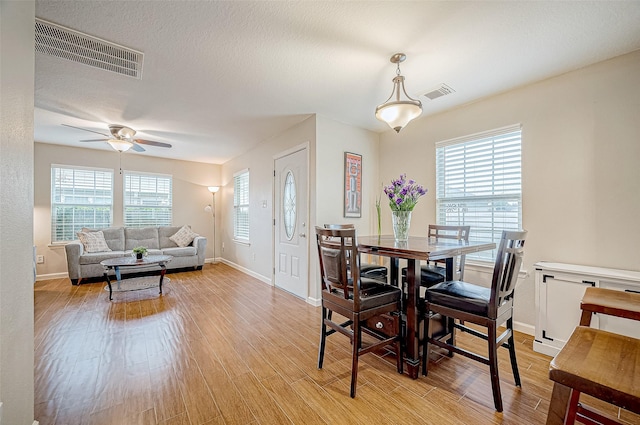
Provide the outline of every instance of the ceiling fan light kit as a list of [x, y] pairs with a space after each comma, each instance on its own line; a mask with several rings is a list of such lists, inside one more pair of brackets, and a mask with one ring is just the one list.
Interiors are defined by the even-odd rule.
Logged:
[[130, 149], [133, 145], [133, 143], [125, 140], [112, 139], [108, 139], [107, 142], [112, 148], [119, 152], [124, 152]]
[[[391, 62], [397, 64], [396, 76], [392, 80], [394, 84], [391, 96], [382, 104], [376, 107], [375, 115], [377, 119], [386, 123], [398, 133], [411, 121], [421, 115], [422, 111], [422, 105], [420, 101], [412, 98], [407, 94], [404, 85], [404, 76], [401, 75], [399, 64], [406, 59], [406, 55], [402, 53], [395, 53], [390, 60]], [[402, 93], [406, 99], [401, 99]]]

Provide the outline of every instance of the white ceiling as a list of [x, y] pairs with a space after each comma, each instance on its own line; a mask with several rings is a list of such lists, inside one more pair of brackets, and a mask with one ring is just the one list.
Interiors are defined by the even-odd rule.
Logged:
[[[180, 1], [41, 1], [36, 1], [36, 17], [144, 52], [143, 76], [140, 80], [37, 53], [36, 58], [35, 101], [35, 141], [110, 150], [106, 143], [79, 143], [98, 135], [62, 126], [66, 124], [108, 133], [107, 124], [124, 124], [139, 131], [136, 137], [172, 143], [173, 149], [148, 147], [145, 153], [128, 153], [220, 164], [250, 149], [257, 144], [315, 113], [355, 126], [381, 132], [389, 128], [374, 118], [374, 108], [389, 97], [396, 68], [388, 59], [399, 50], [408, 56], [401, 68], [409, 95], [421, 99], [425, 116], [639, 49], [640, 45], [640, 2], [520, 1], [419, 2], [379, 1], [356, 2]], [[456, 92], [432, 101], [421, 96], [445, 82]]]

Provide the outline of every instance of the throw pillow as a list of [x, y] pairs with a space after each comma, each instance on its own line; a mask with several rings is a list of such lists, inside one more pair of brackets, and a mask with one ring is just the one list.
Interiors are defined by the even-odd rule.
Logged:
[[180, 229], [172, 236], [169, 239], [175, 243], [180, 247], [185, 247], [191, 244], [195, 237], [199, 236], [198, 234], [194, 233], [188, 225], [185, 225]]
[[96, 232], [78, 232], [77, 235], [84, 247], [85, 251], [89, 253], [100, 252], [112, 251], [108, 246], [105, 239], [102, 231], [98, 231]]

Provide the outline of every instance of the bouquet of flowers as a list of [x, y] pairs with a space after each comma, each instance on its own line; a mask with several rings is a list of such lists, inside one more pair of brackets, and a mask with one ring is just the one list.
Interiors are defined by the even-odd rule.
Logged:
[[422, 186], [418, 184], [412, 179], [407, 180], [406, 174], [402, 174], [399, 179], [393, 180], [390, 185], [384, 187], [384, 193], [389, 197], [389, 205], [392, 211], [412, 211], [417, 203], [420, 197], [426, 194], [427, 190]]

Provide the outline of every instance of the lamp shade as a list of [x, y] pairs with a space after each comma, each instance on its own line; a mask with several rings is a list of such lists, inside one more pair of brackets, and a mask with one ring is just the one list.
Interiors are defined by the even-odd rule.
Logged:
[[107, 140], [107, 142], [112, 148], [120, 152], [124, 152], [130, 149], [133, 145], [134, 144], [130, 142], [125, 140], [112, 139]]
[[414, 119], [420, 116], [422, 112], [421, 106], [413, 101], [395, 101], [391, 102], [388, 102], [376, 108], [376, 118], [387, 123], [391, 128], [398, 132]]
[[219, 191], [219, 186], [209, 186], [208, 189], [211, 193], [215, 193]]

